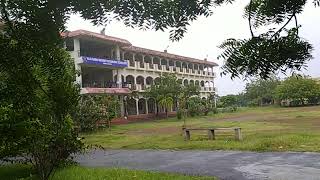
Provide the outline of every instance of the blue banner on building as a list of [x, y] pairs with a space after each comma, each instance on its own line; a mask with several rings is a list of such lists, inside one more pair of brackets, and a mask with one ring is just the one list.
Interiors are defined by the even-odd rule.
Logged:
[[87, 64], [102, 65], [110, 66], [115, 67], [121, 68], [124, 67], [128, 67], [128, 63], [125, 61], [119, 61], [115, 60], [105, 59], [90, 57], [82, 56], [83, 63]]

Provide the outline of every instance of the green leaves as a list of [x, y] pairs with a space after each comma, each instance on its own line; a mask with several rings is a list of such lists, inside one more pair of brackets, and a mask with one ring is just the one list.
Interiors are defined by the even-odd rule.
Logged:
[[319, 102], [320, 98], [320, 84], [316, 81], [307, 77], [305, 77], [297, 75], [293, 75], [281, 83], [276, 89], [275, 96], [281, 101], [286, 101], [290, 102], [289, 105], [293, 105], [295, 106], [299, 105], [303, 105], [307, 103], [312, 104], [316, 104]]
[[251, 5], [252, 6], [248, 5], [245, 9], [245, 16], [247, 19], [250, 15], [253, 22], [253, 26], [256, 27], [268, 25], [275, 23], [275, 24], [279, 24], [284, 22], [290, 17], [296, 14], [297, 14], [301, 13], [306, 3], [306, 0], [252, 0]]
[[274, 74], [279, 71], [284, 72], [288, 69], [295, 70], [300, 70], [312, 56], [311, 54], [312, 46], [306, 41], [300, 38], [297, 34], [297, 30], [295, 28], [288, 31], [286, 36], [275, 35], [269, 32], [256, 37], [252, 37], [251, 39], [241, 40], [230, 39], [221, 44], [220, 47], [224, 50], [219, 58], [226, 60], [225, 65], [221, 68], [224, 70], [223, 74], [230, 73], [232, 78], [238, 77], [242, 74], [244, 77], [255, 76], [259, 76], [264, 79], [268, 78], [272, 74]]

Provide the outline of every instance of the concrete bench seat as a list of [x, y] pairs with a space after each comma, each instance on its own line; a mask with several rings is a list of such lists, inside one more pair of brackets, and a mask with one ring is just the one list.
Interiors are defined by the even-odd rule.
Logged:
[[186, 141], [190, 140], [191, 136], [191, 131], [207, 131], [208, 133], [208, 139], [211, 140], [215, 140], [215, 131], [219, 131], [219, 130], [223, 131], [227, 130], [231, 130], [235, 132], [235, 140], [240, 141], [242, 140], [241, 128], [239, 127], [231, 127], [229, 128], [185, 128], [184, 131], [184, 136]]

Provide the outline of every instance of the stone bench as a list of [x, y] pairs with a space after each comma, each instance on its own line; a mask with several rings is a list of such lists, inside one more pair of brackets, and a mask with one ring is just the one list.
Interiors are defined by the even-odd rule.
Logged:
[[215, 131], [222, 130], [233, 130], [235, 133], [235, 140], [240, 141], [242, 140], [241, 128], [239, 127], [233, 127], [229, 128], [188, 128], [184, 129], [184, 136], [186, 141], [190, 140], [191, 136], [191, 131], [207, 131], [208, 133], [208, 139], [211, 140], [215, 140]]

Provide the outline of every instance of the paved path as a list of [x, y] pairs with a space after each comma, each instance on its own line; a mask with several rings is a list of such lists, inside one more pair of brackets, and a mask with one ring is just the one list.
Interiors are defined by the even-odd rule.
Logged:
[[85, 155], [78, 156], [76, 159], [81, 165], [93, 167], [116, 167], [132, 169], [149, 170], [168, 172], [174, 172], [192, 175], [199, 175], [216, 176], [223, 180], [263, 180], [267, 179], [278, 180], [320, 180], [320, 154], [314, 153], [259, 153], [249, 152], [227, 151], [177, 151], [133, 150], [115, 150], [99, 151], [93, 151]]

